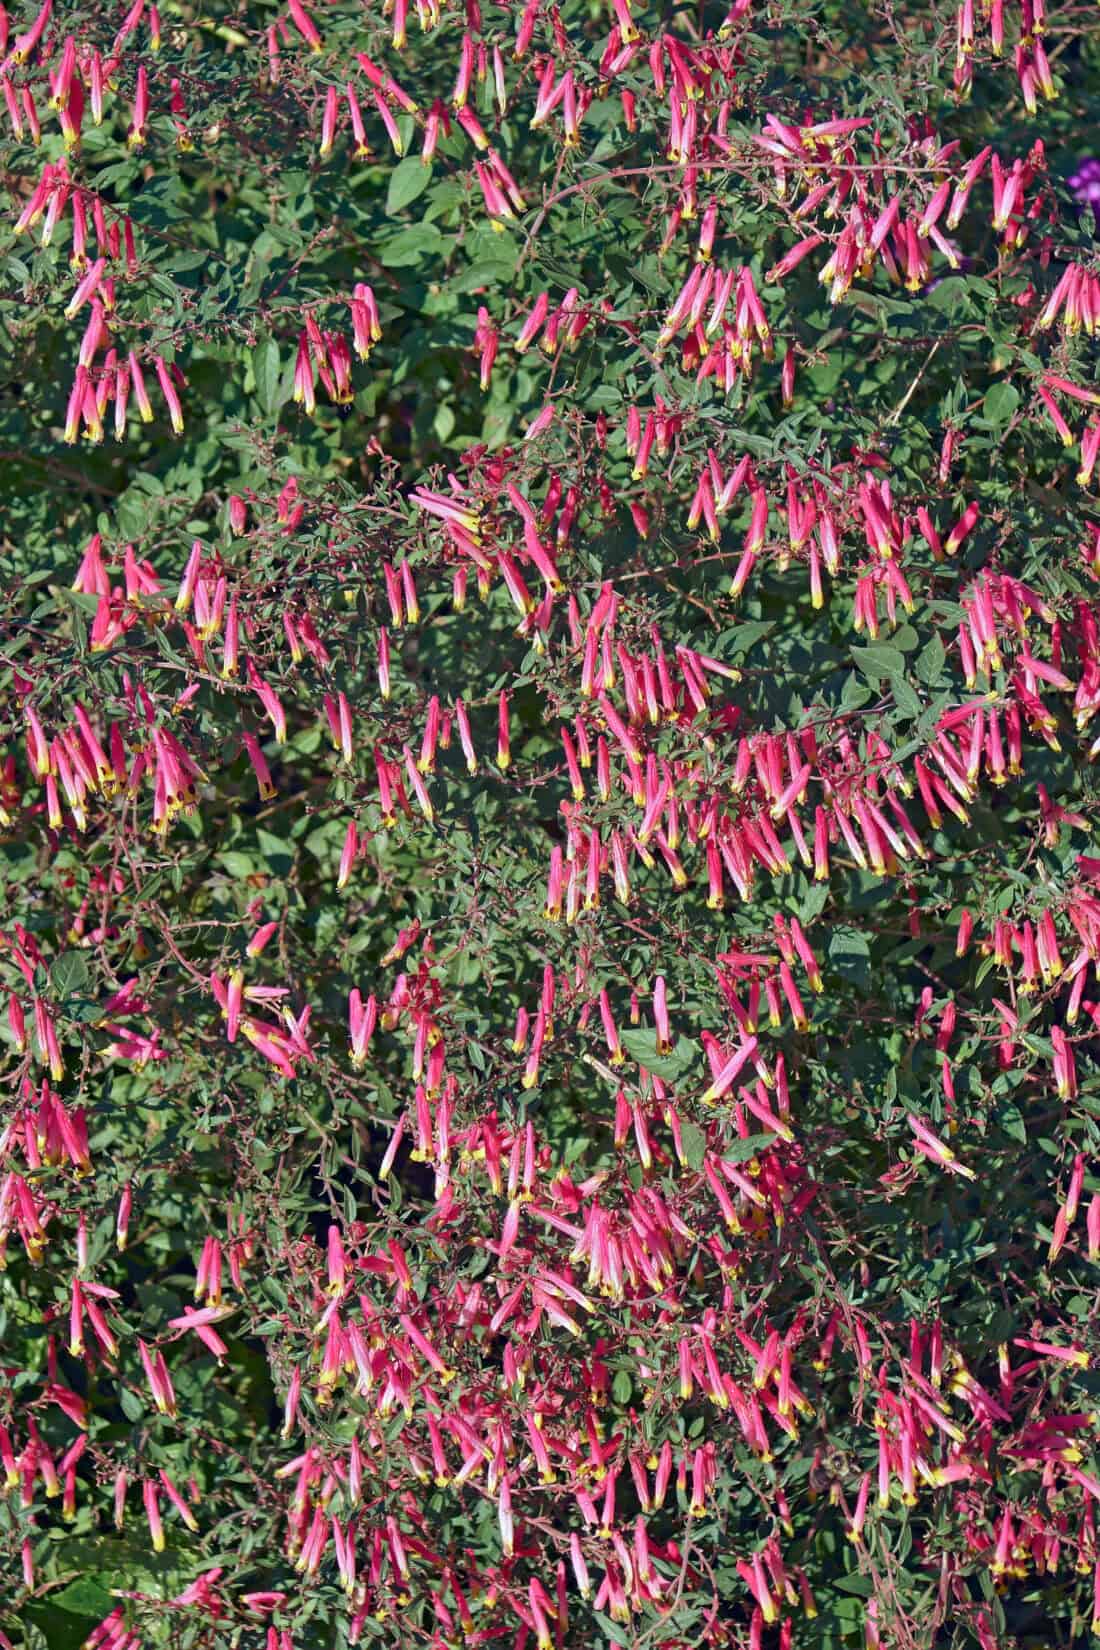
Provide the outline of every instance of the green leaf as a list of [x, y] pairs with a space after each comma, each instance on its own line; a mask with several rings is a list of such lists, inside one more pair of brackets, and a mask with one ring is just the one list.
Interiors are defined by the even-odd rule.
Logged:
[[119, 530], [127, 538], [139, 539], [149, 526], [150, 511], [148, 499], [139, 495], [132, 490], [119, 500], [116, 506], [116, 517]]
[[826, 880], [810, 882], [800, 903], [799, 912], [800, 921], [805, 925], [814, 920], [824, 910], [829, 898], [829, 887]]
[[267, 864], [277, 876], [284, 876], [293, 866], [293, 846], [271, 832], [261, 828], [257, 832], [257, 842]]
[[394, 216], [424, 192], [431, 180], [431, 167], [423, 163], [419, 156], [407, 156], [391, 172], [386, 201], [387, 215]]
[[887, 644], [874, 644], [866, 647], [854, 647], [850, 649], [851, 657], [862, 674], [869, 679], [876, 681], [886, 677], [903, 673], [905, 668], [904, 656], [900, 650]]
[[667, 1054], [657, 1052], [656, 1033], [651, 1028], [628, 1028], [621, 1035], [620, 1040], [625, 1051], [645, 1069], [667, 1081], [673, 1082], [684, 1075], [697, 1061], [699, 1053], [698, 1045], [686, 1038], [680, 1037], [671, 1051]]
[[443, 236], [436, 225], [422, 223], [408, 226], [382, 244], [378, 254], [383, 264], [388, 267], [402, 267], [415, 264], [427, 253], [437, 253], [443, 244]]
[[1001, 427], [1009, 423], [1020, 405], [1020, 393], [1013, 384], [1005, 380], [992, 386], [985, 396], [982, 405], [985, 420], [994, 427]]
[[946, 650], [938, 633], [934, 633], [921, 651], [916, 661], [915, 672], [919, 679], [927, 685], [932, 686], [940, 680], [946, 660]]
[[1027, 1132], [1024, 1118], [1019, 1108], [1012, 1101], [1002, 1102], [998, 1114], [1001, 1126], [1008, 1135], [1022, 1144], [1026, 1144], [1027, 1138]]
[[834, 933], [829, 944], [829, 957], [839, 973], [861, 986], [865, 986], [870, 980], [870, 946], [863, 934], [855, 929], [842, 929]]
[[465, 294], [503, 285], [511, 281], [515, 266], [514, 256], [506, 259], [480, 258], [454, 276], [447, 286], [447, 291], [459, 294]]
[[254, 348], [252, 359], [257, 398], [263, 411], [268, 415], [278, 409], [281, 380], [279, 345], [274, 338], [267, 338]]
[[865, 683], [861, 682], [855, 672], [849, 672], [845, 680], [841, 695], [841, 704], [843, 709], [848, 710], [856, 709], [867, 703], [872, 696], [871, 691]]
[[83, 991], [87, 988], [90, 976], [87, 957], [80, 950], [71, 950], [63, 953], [56, 959], [50, 970], [50, 979], [53, 990], [63, 998]]
[[132, 1422], [136, 1422], [142, 1419], [145, 1413], [145, 1407], [140, 1397], [129, 1388], [122, 1388], [120, 1395], [120, 1405], [127, 1418]]
[[967, 282], [964, 276], [948, 275], [934, 283], [927, 296], [931, 305], [942, 313], [953, 316], [968, 306]]
[[703, 1165], [707, 1144], [707, 1136], [704, 1130], [689, 1120], [681, 1124], [681, 1142], [687, 1166], [694, 1170], [699, 1170]]
[[92, 1577], [82, 1577], [59, 1591], [49, 1593], [49, 1601], [52, 1606], [68, 1613], [102, 1619], [108, 1615], [114, 1606], [113, 1596]]
[[235, 850], [225, 850], [217, 856], [231, 876], [235, 878], [244, 878], [255, 874], [256, 866], [252, 859], [247, 855]]
[[913, 720], [919, 717], [923, 708], [919, 696], [904, 677], [899, 676], [892, 679], [891, 686], [896, 707], [904, 718]]
[[746, 653], [775, 629], [774, 623], [757, 621], [748, 621], [723, 632], [718, 638], [714, 650], [720, 658], [740, 656]]
[[722, 1152], [723, 1161], [735, 1166], [748, 1161], [774, 1144], [779, 1137], [771, 1132], [764, 1132], [737, 1139]]

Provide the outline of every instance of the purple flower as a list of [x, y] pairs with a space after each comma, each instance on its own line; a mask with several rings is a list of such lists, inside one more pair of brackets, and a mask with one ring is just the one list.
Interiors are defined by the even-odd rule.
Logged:
[[1088, 156], [1068, 179], [1068, 186], [1080, 204], [1095, 208], [1100, 207], [1100, 158]]

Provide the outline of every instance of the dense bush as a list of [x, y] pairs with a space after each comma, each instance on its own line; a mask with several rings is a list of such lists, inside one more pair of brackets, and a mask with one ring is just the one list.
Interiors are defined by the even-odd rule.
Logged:
[[1100, 661], [1098, 160], [1100, 25], [1095, 7], [771, 0], [645, 8], [628, 0], [408, 0], [105, 6], [52, 1], [4, 22], [0, 375], [0, 985], [3, 995], [0, 1335], [1, 1645], [527, 1647], [1066, 1647], [1085, 1644], [1100, 1613], [1099, 1379], [1100, 850], [1094, 850]]

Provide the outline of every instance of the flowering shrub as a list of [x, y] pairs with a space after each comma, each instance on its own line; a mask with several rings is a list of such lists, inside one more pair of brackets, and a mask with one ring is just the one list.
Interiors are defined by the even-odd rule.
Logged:
[[1100, 118], [1100, 34], [1093, 7], [754, 0], [667, 9], [624, 0], [403, 0], [104, 7], [53, 0], [0, 19], [4, 494], [0, 642], [1, 1079], [0, 1644], [126, 1650], [157, 1646], [692, 1647], [1076, 1647], [1100, 1627], [1100, 1314], [1100, 852], [1093, 843], [1100, 700], [1098, 161], [1080, 146]]

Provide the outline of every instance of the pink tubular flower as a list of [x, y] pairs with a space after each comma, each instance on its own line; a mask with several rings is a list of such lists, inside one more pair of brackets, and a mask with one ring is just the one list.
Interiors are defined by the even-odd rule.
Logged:
[[976, 501], [968, 505], [962, 516], [950, 532], [944, 546], [946, 553], [950, 555], [955, 553], [972, 530], [979, 517], [979, 506]]
[[1082, 1348], [1072, 1346], [1068, 1347], [1029, 1337], [1016, 1337], [1012, 1344], [1034, 1353], [1041, 1357], [1048, 1357], [1084, 1369], [1089, 1367], [1089, 1356]]
[[1054, 1049], [1053, 1068], [1058, 1096], [1062, 1099], [1071, 1099], [1076, 1097], [1077, 1091], [1076, 1065], [1072, 1047], [1061, 1027], [1053, 1026], [1050, 1033]]
[[974, 1171], [959, 1163], [954, 1152], [931, 1131], [919, 1118], [912, 1114], [907, 1114], [907, 1120], [914, 1135], [917, 1148], [925, 1155], [952, 1174], [960, 1175], [970, 1180], [976, 1179]]
[[777, 285], [798, 266], [808, 254], [823, 242], [823, 237], [817, 234], [813, 234], [802, 239], [789, 249], [767, 273], [765, 278], [768, 284]]
[[354, 820], [349, 820], [346, 831], [337, 875], [337, 889], [343, 889], [350, 879], [359, 848], [358, 834]]
[[502, 772], [507, 769], [511, 761], [508, 698], [507, 693], [502, 690], [498, 700], [498, 739], [496, 761]]
[[177, 1412], [175, 1395], [163, 1355], [158, 1349], [150, 1349], [139, 1337], [138, 1342], [139, 1351], [151, 1394], [157, 1409], [160, 1413], [170, 1416], [175, 1416]]
[[167, 406], [173, 431], [178, 435], [182, 433], [184, 426], [182, 411], [179, 398], [173, 378], [173, 370], [159, 355], [154, 358], [155, 371]]
[[296, 28], [312, 52], [320, 52], [322, 48], [322, 41], [319, 31], [300, 0], [288, 0], [288, 12]]
[[231, 1306], [215, 1307], [206, 1307], [188, 1311], [178, 1317], [168, 1320], [168, 1327], [176, 1329], [181, 1335], [189, 1330], [193, 1331], [220, 1362], [225, 1357], [228, 1348], [213, 1328], [214, 1324], [231, 1315], [235, 1309]]
[[507, 1559], [511, 1557], [514, 1550], [515, 1535], [510, 1482], [506, 1473], [501, 1476], [498, 1498], [498, 1518], [503, 1556]]
[[434, 821], [434, 809], [423, 779], [417, 768], [415, 759], [409, 745], [404, 745], [403, 750], [405, 769], [411, 787], [425, 820], [430, 824]]
[[324, 159], [331, 153], [334, 145], [339, 107], [338, 90], [335, 85], [330, 85], [327, 90], [322, 120], [320, 144], [318, 153], [320, 158]]
[[144, 65], [140, 65], [137, 72], [137, 79], [130, 126], [127, 136], [129, 146], [136, 149], [144, 147], [149, 104], [147, 71]]
[[64, 313], [68, 319], [74, 318], [84, 304], [94, 296], [100, 285], [106, 269], [106, 259], [100, 258], [91, 265], [79, 283]]
[[757, 1037], [748, 1037], [727, 1060], [718, 1067], [711, 1084], [701, 1097], [703, 1104], [712, 1104], [723, 1097], [731, 1087], [745, 1064], [756, 1056], [758, 1045]]
[[164, 1552], [165, 1547], [165, 1536], [161, 1517], [157, 1484], [151, 1478], [143, 1482], [143, 1502], [148, 1527], [154, 1553]]
[[653, 1012], [657, 1038], [657, 1049], [659, 1054], [669, 1054], [673, 1046], [667, 1006], [665, 977], [659, 975], [654, 982]]
[[522, 437], [525, 442], [534, 441], [548, 429], [553, 421], [555, 414], [555, 408], [553, 403], [548, 401], [530, 424]]

